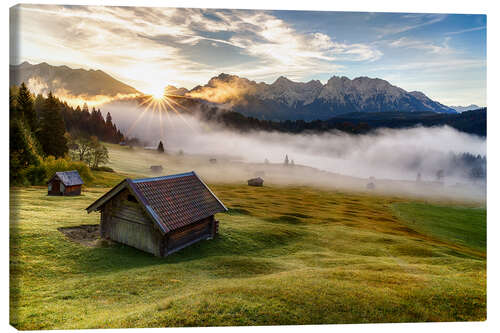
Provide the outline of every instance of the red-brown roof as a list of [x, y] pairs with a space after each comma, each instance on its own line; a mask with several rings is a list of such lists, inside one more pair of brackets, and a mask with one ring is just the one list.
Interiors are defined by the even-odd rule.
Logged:
[[84, 184], [84, 183], [79, 174], [77, 170], [71, 170], [73, 171], [56, 172], [53, 176], [47, 183], [49, 183], [56, 177], [58, 177], [61, 182], [66, 186], [80, 185]]
[[108, 192], [87, 208], [88, 212], [94, 211], [126, 187], [136, 196], [139, 202], [164, 233], [175, 230], [220, 212], [223, 212], [227, 210], [223, 204], [194, 172], [159, 177], [136, 179], [127, 179]]

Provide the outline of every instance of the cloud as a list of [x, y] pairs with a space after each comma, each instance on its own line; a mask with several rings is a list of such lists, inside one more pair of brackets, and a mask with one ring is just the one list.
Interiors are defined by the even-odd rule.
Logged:
[[478, 26], [480, 27], [476, 27], [460, 30], [446, 33], [446, 35], [455, 35], [470, 32], [474, 31], [485, 30], [486, 28], [486, 26]]
[[455, 51], [449, 46], [450, 37], [446, 37], [441, 45], [437, 45], [431, 42], [420, 40], [413, 40], [406, 37], [402, 37], [387, 44], [391, 47], [398, 48], [408, 48], [421, 50], [425, 51], [429, 53], [442, 54], [442, 55], [446, 54], [450, 54]]
[[394, 23], [388, 24], [383, 27], [379, 27], [373, 28], [379, 33], [378, 37], [381, 38], [389, 35], [393, 35], [398, 34], [430, 25], [443, 21], [447, 16], [443, 14], [406, 14], [401, 16], [402, 20], [403, 19], [401, 23]]
[[[247, 75], [251, 78], [271, 80], [284, 73], [295, 79], [301, 79], [315, 73], [331, 72], [342, 68], [338, 61], [371, 62], [380, 58], [383, 53], [371, 45], [360, 43], [340, 43], [333, 40], [328, 35], [318, 32], [303, 33], [296, 30], [288, 23], [265, 11], [227, 10], [168, 8], [113, 7], [89, 6], [21, 5], [19, 9], [21, 17], [20, 28], [21, 37], [26, 46], [21, 53], [25, 60], [46, 61], [53, 59], [60, 64], [84, 64], [89, 67], [100, 68], [118, 77], [125, 78], [127, 82], [146, 92], [154, 85], [169, 83], [179, 85], [186, 83], [194, 86], [221, 72], [229, 72], [241, 75]], [[192, 55], [195, 51], [188, 52], [189, 48], [200, 47], [202, 42], [207, 42], [206, 47], [214, 49], [224, 45], [233, 49], [231, 66], [226, 66], [196, 59]]]

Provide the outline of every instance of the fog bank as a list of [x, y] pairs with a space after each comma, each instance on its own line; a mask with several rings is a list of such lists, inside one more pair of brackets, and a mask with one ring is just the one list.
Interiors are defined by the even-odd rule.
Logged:
[[[409, 181], [415, 182], [418, 173], [422, 182], [434, 182], [438, 179], [446, 185], [469, 184], [477, 187], [468, 176], [469, 171], [461, 168], [452, 157], [464, 153], [486, 156], [486, 139], [464, 133], [447, 126], [428, 128], [419, 127], [407, 129], [379, 129], [369, 134], [353, 135], [337, 131], [317, 134], [292, 134], [273, 132], [236, 133], [213, 124], [206, 124], [191, 116], [180, 116], [169, 113], [149, 112], [141, 113], [135, 109], [128, 109], [121, 107], [102, 108], [105, 112], [110, 111], [116, 124], [130, 137], [137, 137], [155, 147], [161, 139], [167, 151], [176, 153], [181, 150], [186, 154], [226, 157], [226, 161], [262, 164], [267, 160], [271, 164], [282, 164], [286, 156], [298, 166], [306, 166], [342, 175], [366, 179]], [[441, 180], [437, 176], [439, 170], [443, 170]], [[480, 184], [480, 193], [484, 192], [484, 184]]]

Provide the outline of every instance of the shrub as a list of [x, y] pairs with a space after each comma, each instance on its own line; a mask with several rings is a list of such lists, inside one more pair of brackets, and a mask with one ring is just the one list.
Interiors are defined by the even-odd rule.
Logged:
[[24, 174], [29, 184], [34, 185], [43, 185], [48, 180], [47, 177], [47, 171], [44, 165], [40, 165], [36, 166], [35, 165], [31, 165], [25, 170]]

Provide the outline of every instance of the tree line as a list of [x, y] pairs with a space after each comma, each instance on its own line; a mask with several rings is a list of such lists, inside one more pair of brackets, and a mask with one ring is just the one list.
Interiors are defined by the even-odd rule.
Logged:
[[[13, 86], [9, 89], [10, 165], [10, 184], [32, 184], [41, 182], [50, 175], [46, 174], [50, 168], [48, 165], [54, 166], [81, 169], [81, 173], [90, 174], [82, 167], [96, 168], [107, 161], [107, 150], [98, 140], [117, 143], [123, 140], [124, 136], [112, 121], [111, 115], [108, 113], [105, 121], [100, 111], [94, 108], [90, 112], [86, 104], [81, 109], [79, 106], [75, 108], [60, 100], [50, 92], [46, 97], [40, 95], [34, 96], [29, 90], [23, 82], [20, 86]], [[76, 154], [82, 144], [89, 146], [82, 158], [75, 158]], [[71, 156], [75, 159], [77, 163], [72, 163]]]
[[356, 113], [341, 115], [325, 120], [306, 121], [302, 120], [292, 120], [280, 121], [266, 120], [249, 117], [234, 111], [222, 111], [217, 107], [201, 105], [199, 113], [203, 120], [219, 123], [228, 128], [243, 132], [260, 130], [267, 131], [274, 131], [290, 133], [315, 132], [323, 132], [335, 130], [353, 134], [364, 134], [379, 128], [408, 128], [416, 126], [422, 126], [427, 127], [447, 125], [460, 131], [486, 137], [486, 108], [454, 114], [443, 114], [431, 112], [388, 112], [366, 113]]

